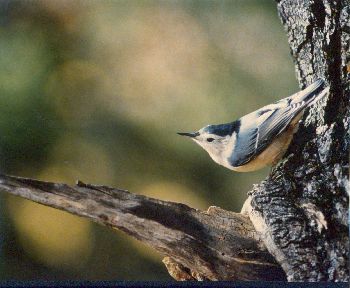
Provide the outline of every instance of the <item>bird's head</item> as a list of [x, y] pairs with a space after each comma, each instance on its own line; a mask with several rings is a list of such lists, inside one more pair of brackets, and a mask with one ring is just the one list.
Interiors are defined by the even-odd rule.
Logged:
[[231, 155], [236, 137], [235, 133], [237, 126], [237, 122], [232, 123], [216, 125], [209, 125], [204, 127], [196, 132], [180, 132], [177, 134], [189, 137], [199, 145], [205, 150], [206, 150], [211, 157], [214, 161], [221, 165], [227, 166], [227, 158]]

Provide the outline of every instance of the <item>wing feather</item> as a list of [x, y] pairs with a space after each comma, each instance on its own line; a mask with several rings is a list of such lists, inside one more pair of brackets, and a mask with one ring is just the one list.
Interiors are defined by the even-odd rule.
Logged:
[[250, 158], [252, 158], [255, 153], [256, 149], [256, 145], [258, 136], [258, 128], [253, 128], [249, 129], [245, 129], [243, 132], [238, 133], [234, 150], [234, 153], [230, 156], [229, 160], [231, 164], [235, 167], [243, 165], [243, 164], [248, 162]]
[[280, 134], [284, 131], [296, 115], [297, 115], [306, 107], [306, 103], [301, 104], [297, 103], [296, 105], [285, 106], [285, 108], [272, 110], [267, 117], [263, 117], [266, 119], [260, 119], [259, 118], [265, 116], [263, 115], [258, 118], [258, 121], [256, 128], [244, 129], [244, 132], [241, 131], [237, 137], [234, 152], [230, 158], [230, 163], [235, 167], [241, 166], [247, 163], [253, 159], [261, 152], [266, 149], [269, 144]]

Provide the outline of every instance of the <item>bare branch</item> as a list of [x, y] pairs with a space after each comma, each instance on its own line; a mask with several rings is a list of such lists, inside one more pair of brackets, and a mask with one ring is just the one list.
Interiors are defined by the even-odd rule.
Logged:
[[286, 279], [284, 273], [266, 249], [248, 218], [239, 213], [229, 212], [216, 207], [210, 207], [206, 212], [193, 209], [183, 204], [158, 200], [135, 194], [123, 190], [102, 186], [90, 185], [79, 182], [74, 186], [64, 184], [52, 183], [10, 176], [0, 175], [0, 190], [49, 206], [91, 219], [97, 223], [116, 228], [149, 245], [168, 257], [164, 261], [171, 275], [180, 280], [188, 280], [192, 278], [199, 280], [281, 280]]

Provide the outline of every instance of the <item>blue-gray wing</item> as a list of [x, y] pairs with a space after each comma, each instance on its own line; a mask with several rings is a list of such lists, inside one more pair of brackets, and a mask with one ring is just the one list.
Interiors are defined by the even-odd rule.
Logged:
[[307, 104], [301, 102], [294, 105], [289, 106], [284, 109], [275, 110], [273, 114], [261, 124], [258, 128], [258, 134], [256, 146], [256, 152], [255, 150], [256, 155], [260, 154], [262, 151], [266, 149], [269, 144], [284, 131], [285, 131], [288, 126], [293, 119], [305, 108]]
[[[286, 129], [295, 116], [296, 116], [307, 106], [307, 102], [300, 102], [293, 104], [287, 103], [281, 107], [274, 109], [262, 111], [263, 113], [258, 117], [256, 119], [255, 126], [253, 123], [241, 128], [238, 134], [233, 152], [230, 158], [230, 163], [235, 167], [241, 166], [252, 160], [263, 151], [267, 148], [268, 145]], [[243, 124], [248, 119], [242, 119]], [[289, 99], [284, 101], [290, 101]]]
[[[328, 92], [328, 90], [324, 88], [324, 83], [322, 80], [318, 80], [306, 89], [290, 97], [283, 99], [275, 104], [278, 105], [284, 105], [280, 108], [277, 108], [266, 120], [262, 121], [260, 125], [258, 125], [258, 135], [256, 145], [255, 155], [257, 155], [267, 148], [268, 145], [285, 130], [294, 118], [298, 115], [312, 102], [319, 97], [325, 96]], [[308, 93], [300, 93], [304, 91]]]

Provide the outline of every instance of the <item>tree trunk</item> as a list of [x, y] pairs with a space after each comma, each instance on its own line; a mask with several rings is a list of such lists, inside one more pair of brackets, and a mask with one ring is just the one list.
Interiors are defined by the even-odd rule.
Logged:
[[349, 141], [350, 129], [349, 98], [350, 94], [349, 75], [349, 59], [350, 1], [326, 1], [284, 0], [277, 3], [279, 15], [286, 30], [300, 85], [303, 88], [318, 78], [326, 79], [330, 87], [330, 96], [324, 103], [316, 105], [306, 114], [289, 150], [284, 160], [265, 181], [255, 187], [250, 193], [246, 209], [256, 229], [264, 235], [264, 243], [285, 271], [289, 281], [349, 281], [349, 237], [348, 223], [349, 191]]
[[349, 281], [349, 232], [348, 228], [349, 182], [350, 106], [349, 62], [350, 1], [313, 0], [282, 0], [277, 3], [279, 15], [286, 29], [301, 89], [318, 78], [324, 78], [331, 88], [329, 97], [306, 112], [292, 143], [282, 162], [274, 169], [269, 177], [253, 188], [240, 214], [212, 207], [206, 212], [193, 209], [185, 205], [158, 200], [103, 186], [88, 185], [80, 182], [75, 186], [0, 175], [0, 190], [91, 219], [98, 223], [116, 228], [155, 248], [166, 256], [163, 261], [173, 277], [178, 280], [274, 280], [303, 281]]

